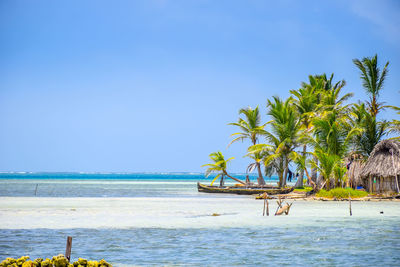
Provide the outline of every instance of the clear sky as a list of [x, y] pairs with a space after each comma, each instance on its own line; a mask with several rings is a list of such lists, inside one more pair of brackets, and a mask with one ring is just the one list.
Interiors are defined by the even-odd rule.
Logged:
[[[309, 74], [335, 73], [336, 79], [346, 79], [345, 92], [354, 92], [353, 101], [366, 99], [353, 59], [378, 54], [380, 64], [390, 60], [390, 70], [381, 99], [389, 104], [400, 104], [400, 1], [172, 1], [167, 0], [121, 1], [27, 1], [1, 0], [0, 6], [0, 171], [30, 171], [147, 172], [202, 171], [201, 165], [208, 162], [209, 153], [220, 149], [227, 157], [236, 156], [229, 168], [235, 172], [244, 172], [250, 159], [243, 158], [248, 144], [238, 143], [226, 148], [235, 129], [226, 123], [237, 121], [239, 108], [259, 105], [266, 122], [266, 99], [276, 95], [286, 98], [290, 89], [297, 89]], [[393, 118], [394, 112], [387, 112], [380, 115], [388, 119]]]

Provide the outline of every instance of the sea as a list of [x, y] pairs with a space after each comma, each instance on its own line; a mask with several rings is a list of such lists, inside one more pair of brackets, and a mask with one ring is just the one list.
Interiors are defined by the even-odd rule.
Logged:
[[[308, 266], [400, 266], [400, 202], [370, 202], [352, 201], [352, 217], [349, 213], [349, 201], [322, 201], [288, 200], [292, 205], [289, 215], [273, 216], [277, 208], [277, 202], [272, 200], [268, 201], [269, 216], [263, 216], [264, 202], [251, 196], [199, 193], [196, 186], [197, 182], [210, 183], [213, 178], [206, 178], [201, 173], [0, 173], [0, 261], [8, 257], [16, 258], [25, 255], [35, 258], [45, 258], [64, 253], [67, 237], [72, 236], [72, 261], [82, 258], [93, 260], [105, 259], [116, 266]], [[269, 184], [277, 184], [277, 176], [266, 179]], [[245, 179], [245, 174], [234, 174], [240, 179]], [[256, 181], [256, 176], [250, 175], [251, 180]]]

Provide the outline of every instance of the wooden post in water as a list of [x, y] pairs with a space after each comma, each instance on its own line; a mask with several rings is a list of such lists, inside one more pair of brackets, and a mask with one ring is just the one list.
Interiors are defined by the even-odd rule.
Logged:
[[352, 212], [351, 201], [351, 197], [349, 192], [349, 206], [350, 216], [352, 216]]
[[265, 215], [266, 203], [264, 198], [263, 214], [264, 217]]
[[38, 184], [36, 184], [35, 193], [35, 197], [37, 194]]
[[70, 236], [68, 236], [67, 239], [66, 249], [65, 256], [68, 260], [69, 262], [70, 260], [71, 255], [72, 241], [72, 237]]

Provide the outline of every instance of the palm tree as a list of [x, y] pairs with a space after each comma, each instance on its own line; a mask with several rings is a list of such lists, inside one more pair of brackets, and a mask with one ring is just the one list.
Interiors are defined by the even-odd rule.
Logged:
[[315, 137], [315, 141], [314, 146], [319, 149], [325, 152], [339, 156], [343, 156], [347, 152], [349, 139], [349, 135], [348, 128], [345, 123], [345, 118], [341, 117], [335, 112], [330, 112], [323, 117], [325, 118], [315, 118], [313, 122], [315, 128], [314, 133]]
[[[321, 96], [321, 100], [320, 105], [321, 111], [325, 112], [328, 111], [346, 112], [348, 105], [344, 105], [345, 101], [346, 101], [351, 97], [353, 96], [353, 93], [348, 93], [342, 96], [340, 96], [341, 91], [346, 84], [347, 83], [343, 80], [338, 82], [332, 86], [328, 87], [328, 84], [331, 84], [331, 81], [325, 81], [325, 89], [324, 91], [320, 91], [322, 95]], [[333, 75], [332, 73], [331, 78], [332, 80]]]
[[[400, 121], [395, 119], [393, 119], [390, 124], [390, 128], [389, 132], [392, 133], [400, 133]], [[395, 110], [396, 110], [398, 115], [400, 115], [400, 108], [398, 107], [391, 107]], [[400, 139], [400, 137], [395, 137], [396, 139]]]
[[[254, 147], [253, 146], [249, 147], [248, 152], [245, 156], [250, 158], [254, 160], [254, 162], [249, 164], [247, 168], [246, 172], [250, 173], [253, 172], [256, 167], [259, 171], [258, 183], [260, 184], [260, 178], [261, 166], [264, 156], [265, 158], [266, 152], [267, 151], [251, 151], [253, 150], [249, 149]], [[262, 173], [261, 176], [262, 178]], [[262, 185], [262, 182], [261, 183]]]
[[354, 104], [351, 110], [349, 118], [349, 126], [353, 129], [357, 128], [361, 130], [357, 133], [354, 137], [352, 141], [354, 147], [357, 153], [362, 154], [365, 158], [369, 156], [373, 149], [381, 140], [388, 132], [389, 127], [390, 129], [390, 123], [384, 120], [380, 121], [366, 110], [364, 103], [359, 104]]
[[366, 92], [370, 96], [370, 100], [367, 102], [368, 106], [368, 110], [373, 117], [376, 117], [380, 110], [386, 107], [382, 103], [378, 102], [378, 99], [380, 92], [383, 88], [385, 79], [388, 72], [389, 60], [385, 65], [382, 72], [378, 66], [378, 59], [376, 53], [375, 56], [371, 58], [365, 57], [360, 61], [359, 59], [353, 59], [354, 64], [358, 67], [361, 72], [361, 76], [362, 84]]
[[324, 151], [320, 149], [316, 149], [314, 153], [313, 154], [318, 160], [319, 164], [315, 164], [317, 163], [315, 161], [311, 161], [311, 163], [314, 167], [318, 169], [325, 181], [327, 189], [329, 190], [330, 188], [330, 180], [332, 177], [334, 173], [335, 167], [342, 164], [340, 157], [334, 154], [329, 153]]
[[[300, 130], [303, 136], [306, 137], [310, 135], [312, 130], [312, 118], [316, 116], [316, 113], [318, 109], [319, 97], [318, 89], [317, 91], [318, 86], [312, 86], [316, 84], [314, 76], [309, 76], [310, 84], [302, 83], [302, 88], [295, 90], [290, 91], [294, 98], [293, 103], [296, 108], [298, 114], [300, 118]], [[305, 169], [301, 169], [297, 170], [301, 173], [296, 183], [296, 187], [302, 187], [304, 174]], [[302, 157], [306, 158], [307, 149], [307, 145], [306, 138], [303, 138], [303, 146]]]
[[300, 123], [299, 118], [292, 103], [292, 98], [288, 98], [286, 101], [282, 101], [279, 97], [273, 96], [274, 102], [268, 100], [267, 106], [268, 108], [268, 114], [272, 119], [268, 124], [270, 125], [271, 131], [264, 131], [267, 139], [275, 150], [264, 162], [266, 168], [272, 163], [279, 162], [283, 168], [279, 167], [278, 170], [279, 182], [279, 186], [282, 187], [286, 185], [286, 179], [288, 171], [288, 167], [291, 160], [289, 154], [297, 147], [299, 134]]
[[[229, 123], [229, 125], [233, 125], [239, 127], [242, 131], [230, 135], [234, 138], [229, 145], [237, 141], [242, 141], [248, 139], [251, 141], [252, 145], [257, 145], [259, 136], [265, 133], [264, 129], [265, 125], [261, 125], [261, 120], [258, 105], [255, 109], [249, 108], [240, 109], [239, 115], [244, 115], [245, 119], [239, 118], [238, 123]], [[262, 175], [261, 169], [261, 165], [260, 161], [255, 158], [254, 166], [257, 168], [258, 174], [258, 185], [264, 185], [265, 181]]]
[[229, 158], [230, 159], [225, 160], [223, 155], [219, 150], [218, 152], [214, 152], [209, 155], [209, 156], [213, 163], [209, 164], [205, 164], [200, 167], [208, 167], [206, 171], [205, 170], [205, 175], [207, 178], [210, 174], [215, 173], [217, 173], [217, 176], [212, 180], [211, 185], [221, 176], [223, 176], [221, 178], [222, 180], [224, 176], [226, 176], [242, 184], [246, 184], [245, 183], [238, 179], [233, 177], [228, 174], [226, 169], [227, 167], [227, 163], [233, 159], [235, 159], [233, 157]]
[[[270, 140], [275, 143], [271, 145], [267, 144], [258, 144], [248, 147], [248, 154], [245, 156], [253, 157], [253, 155], [260, 155], [257, 157], [261, 157], [261, 161], [264, 165], [265, 175], [270, 177], [274, 174], [277, 173], [281, 181], [283, 178], [284, 169], [283, 158], [282, 150], [279, 149], [279, 140], [275, 138]], [[248, 168], [254, 167], [251, 163]]]
[[[312, 180], [307, 170], [307, 160], [306, 155], [302, 154], [301, 155], [295, 152], [291, 155], [293, 161], [296, 165], [296, 171], [305, 171], [308, 181], [309, 184], [312, 185], [313, 189], [316, 189], [316, 185]], [[303, 182], [301, 182], [301, 184], [296, 182], [295, 188], [296, 187], [301, 187], [303, 186]]]

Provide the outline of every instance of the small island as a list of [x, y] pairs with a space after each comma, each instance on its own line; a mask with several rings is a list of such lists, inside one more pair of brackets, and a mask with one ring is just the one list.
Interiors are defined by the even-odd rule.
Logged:
[[[232, 139], [229, 146], [238, 141], [248, 142], [249, 146], [244, 156], [252, 160], [245, 173], [257, 172], [257, 183], [252, 183], [248, 177], [243, 181], [229, 174], [227, 170], [228, 163], [235, 158], [225, 159], [224, 155], [219, 151], [210, 154], [211, 163], [201, 166], [206, 168], [205, 177], [215, 174], [210, 185], [197, 184], [199, 192], [213, 193], [252, 194], [259, 194], [258, 198], [303, 198], [323, 200], [332, 200], [356, 198], [365, 200], [378, 199], [399, 199], [400, 153], [400, 124], [398, 120], [387, 121], [376, 117], [384, 109], [393, 109], [400, 115], [400, 108], [395, 106], [386, 106], [378, 96], [383, 89], [388, 70], [389, 61], [381, 68], [378, 63], [378, 55], [361, 59], [353, 59], [353, 63], [359, 69], [361, 81], [369, 100], [365, 102], [349, 103], [353, 93], [342, 93], [346, 84], [346, 80], [334, 81], [334, 74], [310, 75], [307, 82], [302, 82], [299, 89], [290, 91], [290, 97], [283, 99], [277, 96], [267, 100], [267, 107], [268, 122], [262, 124], [259, 106], [253, 108], [249, 107], [240, 109], [238, 122], [228, 124], [239, 130], [231, 135]], [[266, 176], [279, 175], [278, 185], [266, 184], [263, 174]], [[225, 186], [225, 181], [228, 177], [237, 183], [232, 186]], [[298, 179], [294, 185], [287, 184], [292, 180]], [[219, 178], [219, 186], [213, 185]]]

